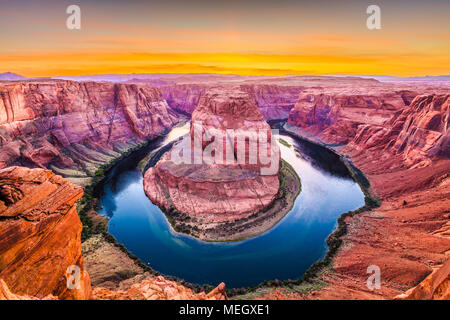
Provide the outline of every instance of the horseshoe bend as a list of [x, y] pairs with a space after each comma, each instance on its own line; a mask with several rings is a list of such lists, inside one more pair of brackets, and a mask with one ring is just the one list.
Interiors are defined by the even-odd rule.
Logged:
[[[298, 176], [284, 164], [280, 174], [280, 158], [278, 145], [272, 140], [270, 128], [249, 95], [238, 90], [219, 88], [206, 92], [201, 98], [198, 105], [192, 114], [190, 133], [185, 140], [177, 142], [162, 158], [157, 164], [146, 172], [144, 178], [144, 190], [151, 201], [164, 208], [170, 217], [175, 229], [186, 230], [191, 234], [205, 240], [223, 240], [240, 239], [252, 236], [267, 230], [285, 215], [300, 191], [300, 182]], [[181, 153], [189, 153], [186, 163], [176, 163], [173, 158], [181, 143], [188, 147]], [[262, 165], [261, 154], [267, 158], [266, 165]], [[205, 153], [211, 144], [215, 145], [207, 156]], [[280, 190], [280, 179], [284, 182], [283, 186], [284, 190]], [[258, 134], [262, 134], [263, 139], [257, 139]], [[227, 157], [227, 151], [231, 157], [231, 161]], [[194, 150], [197, 143], [199, 150]], [[198, 162], [195, 158], [200, 154]], [[203, 140], [208, 135], [208, 141]]]
[[[161, 74], [151, 79], [123, 79], [109, 82], [41, 79], [0, 81], [0, 299], [228, 299], [449, 299], [450, 205], [449, 84], [416, 81], [386, 82], [359, 77], [299, 76], [249, 78], [238, 76], [209, 75], [206, 82], [201, 75], [187, 74], [177, 78]], [[367, 288], [368, 266], [378, 266], [381, 272], [381, 290]], [[243, 279], [229, 271], [253, 260], [260, 266], [252, 270], [255, 278]], [[217, 277], [203, 270], [217, 267]], [[244, 280], [253, 283], [246, 289], [239, 289]], [[216, 249], [217, 261], [206, 255]], [[67, 285], [75, 277], [76, 289]], [[270, 255], [286, 260], [268, 259]]]

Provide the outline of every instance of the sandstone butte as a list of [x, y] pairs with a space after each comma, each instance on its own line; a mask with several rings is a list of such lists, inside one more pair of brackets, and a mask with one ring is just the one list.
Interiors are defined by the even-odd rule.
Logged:
[[[248, 141], [245, 150], [246, 164], [207, 164], [203, 160], [201, 164], [177, 164], [172, 161], [171, 151], [167, 152], [157, 164], [145, 172], [144, 183], [144, 191], [151, 201], [167, 210], [175, 209], [177, 211], [199, 219], [204, 222], [217, 222], [230, 221], [247, 217], [264, 209], [272, 203], [278, 193], [279, 185], [279, 156], [273, 161], [277, 161], [276, 170], [271, 175], [261, 175], [262, 164], [258, 160], [256, 164], [249, 164], [249, 154], [258, 152], [258, 147], [252, 145], [250, 150]], [[192, 115], [190, 138], [194, 147], [194, 137], [202, 141], [202, 153], [209, 143], [202, 139], [206, 130], [213, 129], [219, 130], [225, 137], [222, 142], [217, 141], [221, 149], [226, 151], [226, 144], [230, 142], [231, 138], [225, 134], [227, 129], [250, 131], [264, 130], [269, 140], [267, 153], [269, 152], [271, 131], [269, 126], [249, 95], [243, 91], [217, 88], [211, 89], [202, 96], [198, 105]], [[234, 138], [234, 157], [239, 152], [238, 147]], [[195, 123], [201, 124], [199, 134], [194, 130]], [[223, 162], [226, 156], [224, 151]]]
[[[287, 129], [303, 137], [327, 144], [336, 143], [336, 132], [341, 141], [349, 141], [345, 146], [335, 147], [338, 152], [349, 157], [368, 177], [372, 190], [383, 201], [379, 208], [346, 218], [348, 229], [339, 252], [333, 260], [334, 272], [324, 272], [321, 276], [329, 285], [308, 295], [288, 294], [276, 290], [263, 297], [269, 299], [382, 299], [405, 298], [449, 298], [449, 276], [448, 262], [450, 251], [450, 179], [449, 140], [450, 96], [446, 94], [419, 95], [401, 109], [393, 108], [394, 103], [403, 104], [397, 98], [390, 96], [388, 105], [382, 98], [365, 97], [372, 101], [379, 101], [369, 105], [360, 112], [354, 102], [362, 98], [346, 95], [334, 96], [302, 96], [290, 114]], [[377, 265], [381, 268], [382, 290], [369, 290], [366, 285], [368, 265]], [[376, 123], [367, 115], [384, 106], [394, 109], [393, 114], [384, 121]], [[405, 290], [417, 286], [413, 289], [402, 295]], [[432, 269], [439, 269], [431, 275]]]
[[[108, 300], [113, 299], [151, 300], [160, 299], [218, 299], [226, 299], [225, 287], [223, 283], [209, 293], [195, 293], [191, 290], [161, 276], [136, 283], [127, 290], [114, 290], [98, 287], [92, 290], [88, 272], [84, 270], [83, 259], [81, 252], [81, 232], [82, 226], [74, 205], [81, 197], [83, 193], [81, 188], [48, 170], [17, 167], [10, 167], [0, 170], [0, 300], [33, 300], [42, 299], [46, 300], [65, 299], [75, 300], [96, 299]], [[80, 268], [80, 287], [76, 289], [67, 289], [67, 279], [71, 276], [67, 273], [67, 268], [74, 265]]]

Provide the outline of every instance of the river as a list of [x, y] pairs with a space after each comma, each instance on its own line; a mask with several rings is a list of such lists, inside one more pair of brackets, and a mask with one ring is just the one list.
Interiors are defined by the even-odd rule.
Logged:
[[188, 132], [189, 126], [187, 124], [181, 127], [176, 127], [164, 137], [158, 139], [145, 150], [138, 152], [121, 162], [108, 172], [100, 191], [100, 204], [102, 208], [99, 213], [109, 217], [109, 232], [133, 254], [140, 258], [142, 262], [163, 274], [175, 276], [192, 283], [216, 285], [224, 281], [228, 289], [255, 286], [266, 280], [277, 279], [281, 280], [301, 278], [305, 271], [316, 261], [324, 257], [327, 251], [326, 238], [336, 227], [338, 218], [342, 213], [356, 209], [364, 205], [364, 195], [358, 184], [352, 180], [346, 167], [335, 154], [322, 147], [291, 136], [286, 133], [280, 133], [277, 138], [281, 138], [291, 146], [279, 142], [282, 158], [292, 165], [301, 179], [302, 190], [290, 212], [275, 227], [260, 235], [240, 242], [204, 242], [189, 236], [172, 231], [164, 213], [146, 197], [143, 188], [143, 176], [136, 164], [152, 150], [168, 143]]

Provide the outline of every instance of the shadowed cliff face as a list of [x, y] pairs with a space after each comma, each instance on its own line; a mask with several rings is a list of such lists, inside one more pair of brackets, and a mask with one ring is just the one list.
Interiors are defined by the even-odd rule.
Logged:
[[93, 175], [100, 165], [120, 155], [120, 153], [172, 127], [177, 121], [176, 115], [167, 104], [158, 89], [145, 86], [105, 83], [61, 81], [22, 82], [0, 85], [0, 168], [12, 165], [25, 165], [31, 167], [45, 167], [81, 183], [86, 182], [86, 175]]
[[[14, 294], [23, 295], [41, 298], [51, 295], [64, 299], [89, 299], [91, 295], [91, 288], [89, 276], [83, 268], [83, 259], [81, 253], [81, 234], [82, 226], [74, 204], [80, 199], [83, 193], [82, 189], [48, 170], [17, 167], [12, 167], [0, 170], [0, 277]], [[80, 269], [79, 288], [70, 290], [67, 285], [68, 273], [66, 273], [69, 266], [76, 266]]]
[[283, 119], [287, 119], [290, 111], [294, 106], [298, 99], [299, 95], [305, 87], [297, 85], [288, 85], [284, 86], [271, 84], [261, 84], [259, 85], [241, 85], [240, 89], [245, 92], [249, 93], [262, 114], [266, 120]]

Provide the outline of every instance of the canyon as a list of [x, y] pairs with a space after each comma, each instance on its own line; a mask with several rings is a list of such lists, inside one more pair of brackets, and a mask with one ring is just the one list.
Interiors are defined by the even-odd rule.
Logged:
[[[92, 280], [89, 274], [102, 260], [96, 256], [107, 246], [115, 254], [120, 251], [115, 245], [102, 242], [84, 254], [81, 247], [81, 224], [74, 205], [82, 196], [82, 186], [88, 185], [102, 166], [167, 131], [182, 117], [189, 116], [215, 127], [214, 118], [226, 116], [241, 127], [245, 119], [252, 118], [257, 126], [269, 128], [264, 120], [288, 119], [283, 128], [295, 135], [334, 150], [361, 170], [370, 183], [370, 192], [382, 202], [380, 207], [345, 217], [346, 232], [340, 239], [342, 243], [330, 266], [320, 271], [313, 280], [327, 285], [303, 294], [283, 287], [258, 291], [252, 297], [267, 299], [395, 299], [448, 298], [448, 257], [450, 250], [449, 117], [449, 85], [411, 82], [385, 82], [354, 77], [305, 76], [267, 77], [198, 77], [190, 75], [149, 80], [127, 79], [123, 82], [105, 82], [57, 80], [0, 81], [0, 299], [226, 299], [225, 289], [222, 284], [209, 293], [197, 293], [175, 281], [147, 274], [125, 255], [123, 259], [132, 265], [133, 276], [107, 285], [107, 276], [98, 271]], [[203, 199], [210, 195], [211, 182], [187, 178], [192, 174], [197, 178], [203, 171], [178, 171], [164, 155], [156, 166], [145, 174], [145, 191], [153, 201], [168, 208], [170, 198], [177, 210], [191, 212], [185, 200], [195, 195], [195, 211], [200, 216], [210, 215], [213, 220], [221, 216]], [[215, 188], [219, 207], [229, 211], [225, 218], [248, 217], [270, 204], [277, 195], [279, 184], [278, 173], [262, 183], [248, 176], [238, 182], [218, 181], [229, 186], [237, 200], [232, 206], [223, 201], [226, 188]], [[66, 290], [67, 268], [75, 264], [82, 269], [81, 290]], [[383, 283], [380, 290], [370, 291], [366, 285], [368, 265], [379, 265]], [[262, 196], [251, 197], [241, 181], [266, 192]], [[163, 192], [156, 189], [162, 180], [170, 186]], [[192, 195], [194, 189], [204, 193]], [[160, 197], [168, 191], [171, 197]]]

